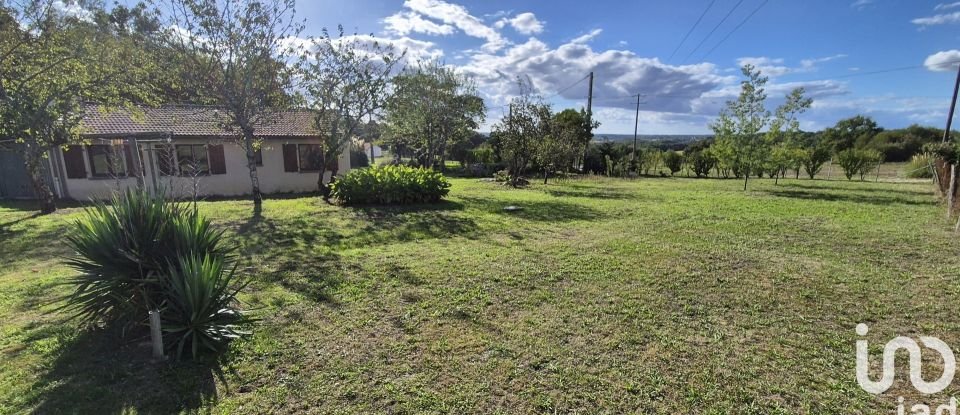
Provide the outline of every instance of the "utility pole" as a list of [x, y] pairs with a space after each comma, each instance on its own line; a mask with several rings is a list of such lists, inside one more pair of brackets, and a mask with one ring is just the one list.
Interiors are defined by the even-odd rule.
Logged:
[[943, 138], [943, 142], [947, 142], [950, 137], [952, 125], [952, 121], [954, 114], [955, 109], [958, 96], [958, 90], [960, 90], [960, 64], [958, 64], [957, 77], [955, 82], [955, 86], [948, 115], [946, 127]]
[[636, 113], [635, 120], [635, 126], [634, 135], [633, 150], [632, 159], [635, 163], [637, 154], [637, 142], [638, 124], [639, 118], [640, 98], [640, 94], [638, 94], [637, 97]]
[[587, 113], [588, 123], [592, 123], [592, 99], [593, 91], [594, 77], [594, 73], [591, 71], [589, 74], [588, 98], [587, 107]]
[[[594, 73], [592, 70], [589, 74], [588, 92], [587, 111], [587, 124], [592, 133], [593, 124], [592, 123], [592, 101], [593, 95]], [[590, 143], [589, 144], [589, 140], [585, 145], [583, 156], [582, 169], [584, 174], [587, 172], [586, 167], [586, 161]]]

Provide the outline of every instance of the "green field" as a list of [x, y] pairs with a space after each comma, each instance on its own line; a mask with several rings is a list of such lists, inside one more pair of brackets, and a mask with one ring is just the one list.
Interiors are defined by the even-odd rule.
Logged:
[[[150, 363], [143, 338], [119, 339], [114, 331], [82, 331], [54, 310], [54, 300], [67, 289], [57, 284], [72, 272], [59, 263], [67, 252], [62, 237], [80, 210], [73, 208], [36, 218], [26, 203], [2, 202], [0, 209], [0, 413], [163, 413], [209, 409], [216, 413], [862, 413], [893, 412], [897, 396], [936, 403], [960, 392], [956, 385], [933, 397], [918, 396], [902, 370], [892, 390], [878, 398], [861, 391], [855, 380], [854, 326], [869, 323], [874, 362], [885, 342], [898, 334], [936, 336], [953, 346], [960, 346], [960, 242], [928, 182], [856, 182], [815, 180], [753, 180], [745, 193], [739, 180], [667, 178], [628, 180], [586, 178], [517, 190], [471, 179], [454, 179], [449, 201], [431, 208], [346, 208], [327, 205], [315, 197], [267, 200], [261, 219], [251, 219], [252, 204], [245, 201], [203, 202], [199, 208], [243, 245], [243, 270], [256, 279], [242, 297], [260, 320], [251, 337], [235, 343], [221, 363]], [[924, 368], [928, 379], [937, 377], [937, 360], [931, 357]], [[525, 208], [518, 212], [503, 212], [508, 204]]]

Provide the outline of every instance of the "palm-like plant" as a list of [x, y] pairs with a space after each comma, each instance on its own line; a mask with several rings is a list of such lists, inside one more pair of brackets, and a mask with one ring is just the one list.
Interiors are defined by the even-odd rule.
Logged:
[[162, 311], [164, 335], [174, 341], [166, 343], [169, 349], [175, 350], [177, 358], [183, 357], [184, 349], [188, 348], [194, 358], [202, 351], [221, 352], [231, 340], [246, 334], [240, 328], [251, 321], [249, 317], [235, 308], [237, 293], [250, 282], [236, 283], [235, 267], [226, 271], [223, 257], [207, 255], [201, 256], [190, 256], [182, 258], [178, 264], [171, 264], [164, 280], [166, 291], [165, 307]]
[[84, 217], [76, 222], [74, 231], [67, 234], [65, 238], [75, 253], [65, 262], [80, 273], [66, 282], [76, 288], [68, 297], [64, 307], [88, 325], [106, 321], [125, 320], [129, 323], [146, 319], [146, 312], [159, 302], [159, 273], [166, 264], [171, 246], [168, 240], [175, 219], [185, 213], [181, 204], [165, 202], [162, 197], [154, 197], [143, 191], [128, 191], [114, 197], [109, 204], [101, 202], [86, 210]]
[[235, 272], [224, 273], [225, 264], [233, 262], [236, 245], [226, 242], [223, 231], [214, 229], [209, 221], [184, 204], [166, 201], [163, 195], [152, 195], [141, 188], [117, 194], [109, 204], [99, 203], [88, 209], [73, 231], [65, 237], [75, 253], [65, 262], [80, 273], [66, 282], [75, 288], [61, 308], [72, 312], [73, 316], [89, 326], [107, 322], [119, 322], [127, 326], [145, 325], [150, 310], [161, 310], [167, 326], [164, 330], [167, 345], [177, 345], [177, 356], [181, 356], [184, 345], [191, 345], [195, 356], [201, 348], [219, 350], [229, 340], [241, 334], [234, 325], [248, 321], [234, 308], [236, 293], [241, 287], [231, 290]]

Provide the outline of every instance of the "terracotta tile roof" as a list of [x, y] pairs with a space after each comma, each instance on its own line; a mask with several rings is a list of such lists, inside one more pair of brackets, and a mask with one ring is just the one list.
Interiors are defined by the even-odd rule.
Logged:
[[[144, 107], [134, 111], [128, 110], [119, 110], [104, 112], [94, 107], [87, 109], [83, 123], [83, 134], [87, 136], [147, 133], [171, 132], [176, 136], [201, 136], [232, 137], [237, 135], [221, 127], [226, 118], [217, 108], [205, 106], [183, 106], [179, 105], [154, 108]], [[257, 129], [257, 135], [263, 138], [301, 136], [316, 136], [317, 132], [314, 126], [314, 112], [307, 110], [289, 110], [280, 114], [274, 122], [266, 123]]]

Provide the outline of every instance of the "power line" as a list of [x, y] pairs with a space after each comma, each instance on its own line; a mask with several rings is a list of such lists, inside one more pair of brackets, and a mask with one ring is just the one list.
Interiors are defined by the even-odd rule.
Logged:
[[548, 100], [560, 95], [570, 89], [582, 82], [589, 77], [589, 74], [588, 74], [573, 83], [553, 94], [545, 98], [544, 99], [544, 100]]
[[711, 49], [700, 60], [704, 60], [714, 51], [722, 44], [734, 33], [739, 29], [762, 8], [769, 2], [769, 0], [765, 0], [755, 9], [742, 21], [732, 30]]
[[690, 28], [685, 35], [681, 41], [673, 51], [667, 59], [669, 62], [675, 55], [685, 42], [695, 29], [700, 23], [704, 17], [714, 4], [716, 0], [711, 0], [710, 2], [696, 21]]
[[743, 0], [739, 0], [730, 10], [723, 18], [704, 38], [682, 61], [685, 62], [695, 53], [730, 16], [743, 2]]

